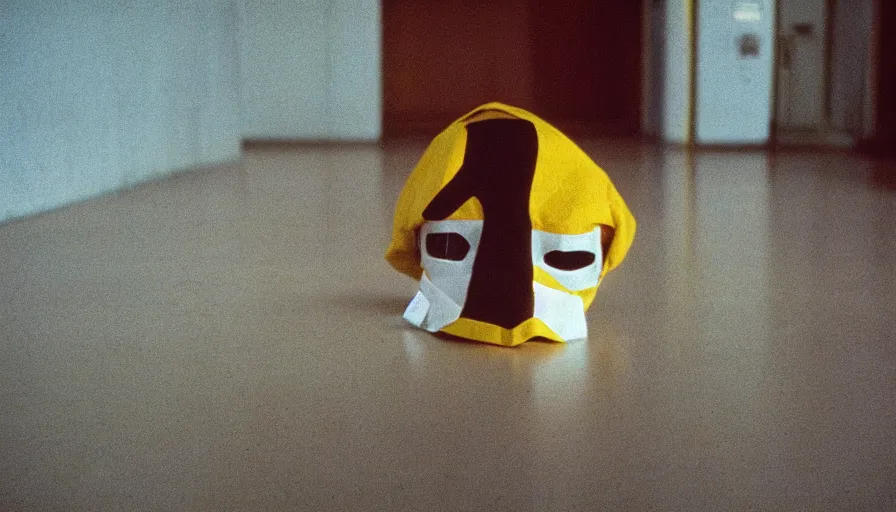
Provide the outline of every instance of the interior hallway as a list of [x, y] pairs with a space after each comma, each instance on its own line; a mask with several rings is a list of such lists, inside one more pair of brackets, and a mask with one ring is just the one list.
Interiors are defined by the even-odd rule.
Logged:
[[619, 141], [593, 141], [584, 147], [611, 176], [640, 223], [629, 258], [606, 280], [588, 316], [590, 339], [565, 345], [531, 342], [514, 349], [447, 340], [410, 328], [399, 317], [417, 287], [381, 259], [389, 239], [393, 202], [424, 144], [249, 147], [238, 165], [201, 170], [0, 227], [0, 510], [625, 510], [668, 509], [883, 510], [896, 508], [896, 232], [896, 165], [838, 152], [697, 152]]

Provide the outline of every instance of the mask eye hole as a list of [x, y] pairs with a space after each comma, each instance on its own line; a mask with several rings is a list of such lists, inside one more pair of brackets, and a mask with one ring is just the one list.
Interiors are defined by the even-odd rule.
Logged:
[[546, 263], [552, 267], [560, 270], [569, 271], [578, 270], [586, 267], [594, 263], [595, 259], [595, 254], [587, 251], [555, 251], [557, 250], [546, 253], [544, 258]]
[[452, 232], [447, 233], [431, 233], [426, 236], [426, 251], [431, 257], [439, 259], [455, 261], [460, 261], [464, 259], [470, 250], [470, 245], [462, 235]]

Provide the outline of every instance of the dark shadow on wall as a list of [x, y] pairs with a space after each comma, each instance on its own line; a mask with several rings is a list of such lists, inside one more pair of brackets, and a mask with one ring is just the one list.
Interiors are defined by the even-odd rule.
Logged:
[[641, 118], [643, 22], [641, 1], [583, 0], [531, 0], [530, 5], [533, 91], [535, 103], [542, 115], [568, 125], [571, 130], [593, 130], [608, 134], [634, 135], [639, 132]]
[[877, 140], [875, 145], [881, 153], [896, 158], [896, 2], [880, 0], [879, 4], [880, 14], [878, 35], [879, 39], [878, 68], [878, 83]]
[[433, 135], [475, 106], [491, 101], [500, 101], [529, 109], [565, 130], [600, 135], [634, 135], [639, 132], [641, 113], [643, 30], [641, 0], [525, 0], [383, 0], [383, 122], [385, 136]]
[[885, 0], [876, 0], [877, 17], [872, 37], [876, 46], [876, 54], [874, 62], [876, 79], [873, 84], [876, 94], [874, 134], [871, 139], [863, 142], [860, 147], [864, 152], [880, 157], [896, 158], [896, 3]]

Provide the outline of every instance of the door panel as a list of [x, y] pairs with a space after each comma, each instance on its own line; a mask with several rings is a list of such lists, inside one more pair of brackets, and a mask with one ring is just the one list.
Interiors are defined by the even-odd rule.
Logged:
[[826, 0], [780, 0], [779, 15], [779, 49], [781, 53], [779, 61], [777, 120], [778, 127], [784, 130], [818, 130], [822, 128], [824, 117], [825, 93], [825, 56], [827, 28], [826, 23]]

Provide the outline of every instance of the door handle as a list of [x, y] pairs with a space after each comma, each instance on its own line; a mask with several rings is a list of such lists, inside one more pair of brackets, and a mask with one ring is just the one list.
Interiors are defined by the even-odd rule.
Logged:
[[778, 43], [780, 59], [779, 63], [781, 70], [790, 70], [792, 66], [793, 54], [792, 56], [793, 44], [793, 37], [790, 35], [779, 35], [779, 45]]

